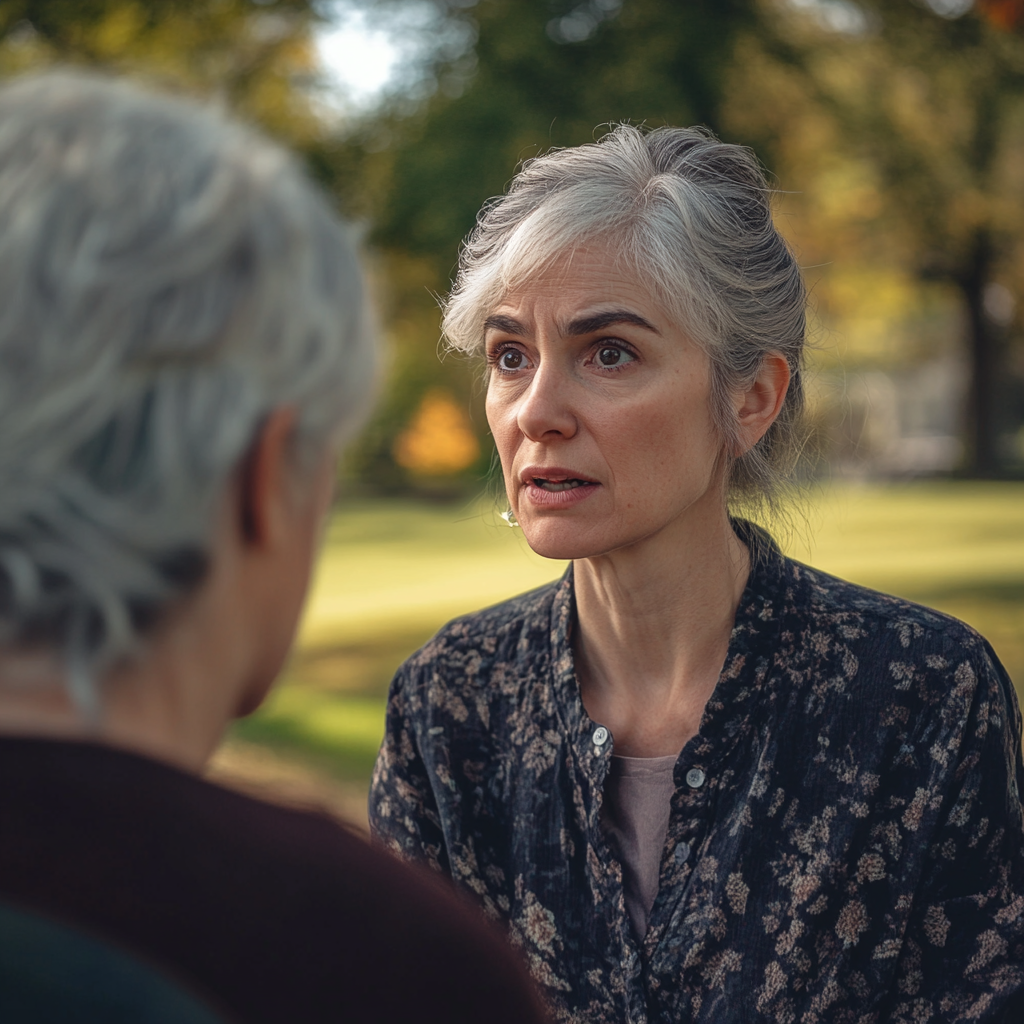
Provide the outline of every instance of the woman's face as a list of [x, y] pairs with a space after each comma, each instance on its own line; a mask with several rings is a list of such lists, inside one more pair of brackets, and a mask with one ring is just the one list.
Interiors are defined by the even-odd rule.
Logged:
[[668, 529], [683, 528], [693, 516], [724, 509], [722, 442], [713, 424], [710, 403], [710, 367], [708, 357], [668, 316], [642, 283], [617, 267], [613, 252], [598, 247], [576, 251], [503, 298], [484, 323], [489, 379], [486, 412], [501, 460], [509, 501], [532, 549], [550, 558], [586, 558], [634, 545]]

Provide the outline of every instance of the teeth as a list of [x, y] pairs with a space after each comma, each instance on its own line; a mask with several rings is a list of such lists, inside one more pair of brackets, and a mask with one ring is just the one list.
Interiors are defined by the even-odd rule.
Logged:
[[561, 492], [583, 486], [590, 482], [576, 479], [571, 479], [557, 482], [546, 480], [542, 478], [535, 478], [535, 484], [547, 491], [552, 492]]

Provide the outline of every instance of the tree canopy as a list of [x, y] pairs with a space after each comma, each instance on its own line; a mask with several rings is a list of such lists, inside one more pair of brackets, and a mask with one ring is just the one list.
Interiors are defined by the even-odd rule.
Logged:
[[[1012, 445], [1023, 420], [1018, 313], [1008, 306], [1024, 287], [1020, 246], [1024, 164], [1024, 47], [1017, 3], [890, 0], [699, 0], [671, 5], [654, 0], [477, 0], [434, 0], [443, 16], [470, 25], [471, 50], [438, 59], [432, 70], [438, 89], [411, 114], [406, 106], [367, 125], [351, 141], [376, 155], [370, 236], [388, 265], [398, 354], [397, 379], [417, 377], [435, 387], [440, 375], [429, 367], [438, 328], [430, 293], [445, 291], [463, 238], [484, 200], [502, 191], [520, 160], [550, 148], [591, 141], [608, 122], [706, 124], [727, 140], [753, 145], [785, 189], [782, 224], [809, 269], [825, 331], [864, 337], [857, 325], [887, 317], [871, 356], [889, 364], [953, 346], [965, 357], [971, 384], [964, 417], [965, 472], [987, 476], [1014, 471], [1022, 459]], [[396, 405], [391, 428], [382, 427], [375, 458], [387, 460], [387, 435], [403, 417]], [[375, 11], [396, 11], [395, 0], [378, 0]], [[406, 405], [415, 387], [398, 385]]]
[[[412, 0], [8, 0], [0, 6], [0, 75], [61, 61], [102, 66], [222, 100], [300, 151], [345, 212], [364, 225], [382, 317], [394, 354], [391, 378], [377, 415], [352, 456], [350, 471], [380, 487], [406, 487], [418, 472], [481, 476], [489, 460], [476, 370], [462, 362], [438, 360], [438, 295], [447, 290], [462, 240], [485, 199], [502, 192], [521, 160], [553, 147], [589, 142], [612, 122], [707, 125], [726, 140], [752, 145], [783, 188], [778, 221], [806, 266], [826, 350], [815, 357], [821, 365], [900, 367], [944, 352], [963, 360], [970, 383], [963, 420], [965, 472], [989, 476], [1024, 470], [1024, 348], [1018, 296], [1024, 293], [1024, 5], [1017, 0], [515, 0], [415, 0], [417, 10], [432, 9], [435, 47], [427, 47], [418, 85], [387, 95], [375, 110], [345, 119], [325, 112], [313, 33], [333, 9], [357, 9], [393, 27], [408, 17]], [[442, 458], [418, 458], [444, 430], [453, 439]]]

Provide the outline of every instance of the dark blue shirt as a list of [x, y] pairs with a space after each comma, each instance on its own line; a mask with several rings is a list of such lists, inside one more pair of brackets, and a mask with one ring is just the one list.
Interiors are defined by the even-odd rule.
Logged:
[[[602, 830], [600, 809], [614, 738], [583, 708], [573, 662], [574, 596], [571, 569], [561, 581], [451, 623], [399, 669], [391, 688], [384, 741], [369, 800], [372, 830], [394, 851], [447, 873], [510, 931], [560, 1020], [578, 1022], [748, 1022], [1015, 1021], [1024, 988], [1024, 841], [1020, 715], [1011, 683], [984, 638], [954, 618], [834, 578], [782, 556], [765, 537], [741, 600], [723, 670], [697, 733], [680, 754], [657, 895], [644, 941], [635, 940], [623, 900], [622, 871]], [[738, 523], [748, 542], [759, 536]]]

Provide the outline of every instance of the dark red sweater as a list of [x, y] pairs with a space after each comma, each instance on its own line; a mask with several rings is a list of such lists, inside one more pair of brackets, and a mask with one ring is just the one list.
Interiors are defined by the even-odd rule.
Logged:
[[325, 816], [279, 808], [246, 797], [143, 757], [92, 744], [0, 738], [0, 898], [83, 927], [152, 961], [238, 1021], [283, 1024], [417, 1022], [523, 1024], [543, 1020], [541, 1007], [520, 965], [493, 930], [453, 896], [438, 878], [408, 869]]

